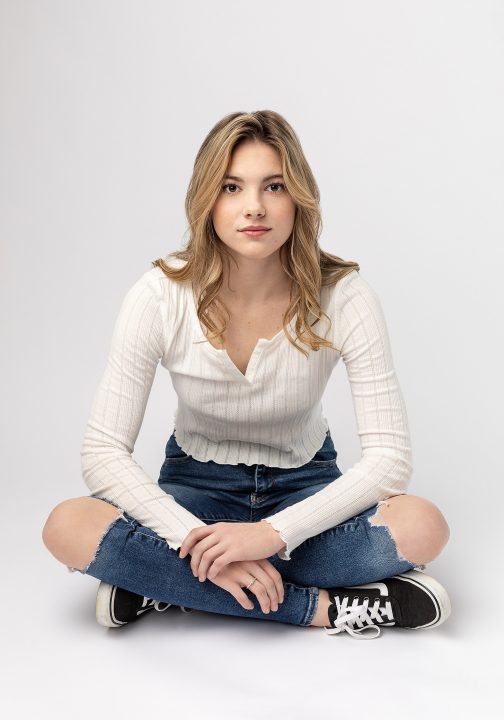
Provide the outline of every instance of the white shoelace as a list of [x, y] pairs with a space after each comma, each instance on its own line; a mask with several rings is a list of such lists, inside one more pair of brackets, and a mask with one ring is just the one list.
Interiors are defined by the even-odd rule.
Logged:
[[[152, 607], [157, 611], [162, 612], [171, 607], [172, 603], [166, 603], [162, 601], [156, 601], [150, 598], [144, 597], [142, 603], [141, 609], [137, 611], [137, 615], [141, 614]], [[184, 606], [180, 606], [180, 610], [186, 613], [194, 612], [192, 608], [187, 608]], [[161, 607], [161, 605], [165, 605], [165, 607]]]
[[[380, 598], [375, 598], [373, 605], [369, 607], [369, 598], [365, 598], [362, 604], [358, 604], [359, 598], [355, 596], [351, 605], [348, 604], [349, 596], [345, 595], [343, 601], [336, 595], [334, 599], [338, 614], [333, 627], [325, 627], [327, 634], [337, 634], [345, 631], [356, 638], [361, 639], [376, 639], [381, 633], [381, 629], [373, 621], [383, 623], [385, 618], [389, 621], [394, 621], [392, 609], [390, 601], [385, 601], [385, 606], [380, 606]], [[367, 630], [371, 630], [371, 632], [364, 632]], [[358, 628], [353, 627], [356, 624]]]
[[[162, 612], [169, 608], [171, 605], [170, 603], [166, 603], [162, 601], [158, 601], [145, 597], [143, 599], [141, 608], [137, 612], [137, 616], [143, 613], [149, 609], [153, 607], [156, 611]], [[161, 607], [161, 605], [165, 605], [165, 607]]]

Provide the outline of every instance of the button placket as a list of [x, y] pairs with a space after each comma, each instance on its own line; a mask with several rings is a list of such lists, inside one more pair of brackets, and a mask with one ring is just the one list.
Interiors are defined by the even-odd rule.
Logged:
[[[264, 339], [260, 338], [257, 342], [248, 363], [245, 375], [243, 376], [249, 383], [254, 381], [255, 371], [263, 351], [264, 343]], [[233, 361], [229, 358], [231, 362]]]

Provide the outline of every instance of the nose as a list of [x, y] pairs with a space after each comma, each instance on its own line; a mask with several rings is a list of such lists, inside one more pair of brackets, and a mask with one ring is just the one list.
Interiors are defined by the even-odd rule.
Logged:
[[260, 198], [258, 194], [252, 192], [245, 198], [244, 202], [243, 213], [245, 217], [256, 216], [260, 216], [264, 215], [265, 210]]

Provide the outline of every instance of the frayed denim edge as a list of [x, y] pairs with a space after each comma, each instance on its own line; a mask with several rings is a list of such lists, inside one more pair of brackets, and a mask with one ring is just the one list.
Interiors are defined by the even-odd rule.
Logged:
[[102, 500], [110, 504], [120, 510], [120, 514], [107, 526], [102, 534], [96, 547], [95, 555], [83, 570], [70, 566], [66, 566], [69, 572], [78, 572], [82, 574], [86, 574], [92, 564], [96, 559], [101, 549], [103, 541], [105, 537], [118, 520], [123, 519], [126, 523], [128, 520], [125, 516], [124, 511], [114, 502], [105, 498], [97, 497], [96, 499]]
[[392, 534], [388, 525], [382, 524], [371, 523], [371, 519], [375, 517], [379, 510], [379, 507], [384, 504], [389, 506], [389, 502], [386, 500], [380, 500], [377, 504], [377, 508], [376, 513], [368, 517], [368, 522], [371, 527], [383, 527], [386, 529], [395, 549], [396, 554], [398, 559], [408, 563], [414, 565], [414, 569], [419, 570], [423, 570], [427, 567], [425, 564], [421, 564], [417, 565], [400, 554], [395, 539]]

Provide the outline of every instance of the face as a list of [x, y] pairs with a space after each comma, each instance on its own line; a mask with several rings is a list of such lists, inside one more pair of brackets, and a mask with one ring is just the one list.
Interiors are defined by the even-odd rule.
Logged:
[[[218, 236], [238, 262], [242, 259], [264, 259], [276, 254], [289, 237], [293, 229], [296, 207], [283, 182], [280, 156], [274, 148], [265, 143], [247, 139], [235, 149], [221, 186], [221, 190], [212, 212], [213, 225]], [[264, 226], [269, 228], [267, 232], [256, 236], [248, 235], [242, 230], [248, 226]]]

